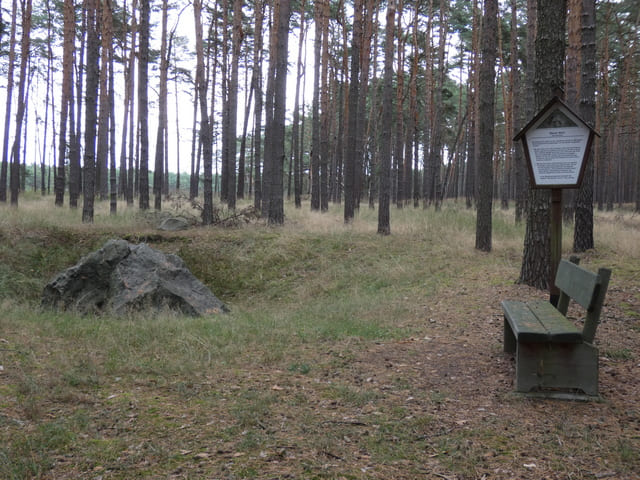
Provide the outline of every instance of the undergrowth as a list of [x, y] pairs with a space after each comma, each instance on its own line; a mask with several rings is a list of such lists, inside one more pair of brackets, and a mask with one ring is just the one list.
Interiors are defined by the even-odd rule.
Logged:
[[[361, 351], [390, 342], [431, 341], [432, 306], [444, 304], [451, 316], [436, 320], [463, 334], [469, 323], [487, 317], [485, 304], [469, 315], [459, 296], [475, 294], [467, 285], [488, 285], [500, 290], [514, 284], [521, 258], [524, 226], [513, 223], [512, 210], [494, 212], [494, 250], [489, 254], [474, 251], [475, 214], [460, 203], [446, 202], [441, 211], [408, 208], [392, 211], [391, 236], [376, 235], [377, 212], [363, 208], [351, 224], [344, 225], [338, 206], [324, 214], [288, 207], [285, 226], [272, 229], [259, 222], [233, 228], [196, 228], [185, 232], [160, 233], [154, 228], [156, 217], [119, 205], [119, 215], [110, 217], [107, 206], [99, 204], [95, 225], [81, 225], [78, 211], [50, 206], [52, 199], [33, 196], [14, 209], [0, 205], [0, 407], [0, 477], [9, 479], [50, 478], [50, 472], [61, 472], [68, 478], [128, 478], [137, 477], [188, 478], [263, 478], [266, 461], [274, 478], [286, 474], [335, 479], [333, 463], [351, 464], [339, 473], [347, 478], [368, 478], [377, 467], [380, 479], [401, 471], [415, 479], [435, 464], [464, 478], [476, 478], [482, 466], [500, 461], [512, 467], [530, 460], [519, 460], [506, 426], [478, 425], [468, 429], [438, 422], [441, 410], [457, 401], [454, 393], [434, 389], [417, 392], [399, 372], [391, 384], [376, 388], [376, 377], [362, 378], [355, 372]], [[122, 316], [85, 316], [39, 309], [40, 292], [52, 276], [114, 237], [145, 240], [158, 249], [181, 256], [191, 271], [231, 308], [229, 314], [206, 318], [187, 318], [168, 312]], [[613, 264], [615, 274], [637, 283], [638, 221], [630, 214], [596, 214], [596, 249], [583, 255], [587, 268]], [[604, 454], [613, 465], [629, 461], [635, 444], [623, 437]], [[603, 353], [611, 361], [635, 361], [637, 355], [628, 347], [610, 347]], [[379, 358], [382, 371], [398, 372], [422, 358], [408, 357], [402, 361]], [[570, 252], [572, 228], [564, 228], [564, 255]], [[540, 447], [555, 461], [554, 445]], [[330, 412], [320, 420], [318, 411]]]

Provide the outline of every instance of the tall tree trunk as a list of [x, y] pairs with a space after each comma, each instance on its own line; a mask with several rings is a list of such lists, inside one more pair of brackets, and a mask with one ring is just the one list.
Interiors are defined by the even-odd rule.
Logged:
[[[517, 0], [511, 0], [511, 27], [512, 31], [511, 40], [512, 72], [511, 70], [512, 82], [512, 109], [514, 122], [513, 123], [514, 129], [512, 133], [514, 137], [521, 129], [523, 125], [522, 116], [523, 109], [521, 104], [524, 97], [520, 70], [517, 66], [517, 57], [518, 53], [517, 40], [518, 13]], [[514, 146], [515, 184], [515, 222], [520, 225], [525, 210], [528, 191], [528, 173], [521, 142]]]
[[[181, 145], [179, 105], [180, 106], [178, 84], [178, 77], [177, 74], [174, 78], [174, 94], [175, 116], [176, 140], [176, 179], [175, 188], [178, 193], [181, 189], [181, 158], [180, 153], [181, 149], [179, 146]], [[177, 60], [175, 50], [173, 50], [174, 68], [177, 68]]]
[[114, 57], [113, 47], [111, 47], [109, 53], [109, 115], [109, 188], [110, 214], [114, 216], [117, 212], [117, 206], [118, 190], [117, 179], [116, 156], [116, 135], [115, 106], [115, 90]]
[[[42, 146], [43, 148], [40, 161], [41, 194], [43, 197], [46, 193], [44, 180], [45, 176], [47, 153], [50, 148], [55, 149], [55, 119], [52, 123], [53, 131], [53, 139], [51, 147], [48, 144], [49, 112], [49, 108], [51, 105], [52, 117], [55, 117], [55, 101], [51, 96], [51, 92], [53, 88], [52, 79], [53, 47], [52, 49], [53, 37], [53, 17], [50, 0], [45, 0], [45, 5], [47, 13], [47, 57], [45, 99], [45, 107], [44, 130]], [[36, 192], [38, 179], [37, 170], [37, 164], [34, 159], [33, 186], [34, 192]], [[62, 189], [64, 194], [64, 180]]]
[[196, 168], [196, 159], [199, 146], [198, 123], [197, 119], [198, 117], [198, 106], [199, 102], [197, 85], [195, 83], [193, 93], [193, 105], [192, 132], [191, 150], [190, 173], [190, 181], [189, 198], [192, 200], [198, 197], [198, 186], [199, 182], [198, 175]]
[[82, 8], [81, 38], [77, 63], [74, 67], [76, 73], [75, 84], [75, 95], [71, 102], [70, 120], [71, 128], [69, 151], [69, 202], [70, 208], [75, 209], [78, 207], [78, 200], [82, 191], [82, 169], [81, 165], [82, 161], [81, 156], [82, 121], [83, 91], [83, 69], [87, 37], [87, 8]]
[[[581, 76], [579, 99], [579, 112], [582, 119], [591, 126], [595, 128], [596, 116], [596, 74], [597, 70], [596, 49], [596, 0], [582, 0], [581, 30]], [[574, 235], [573, 248], [574, 252], [583, 252], [594, 248], [593, 229], [593, 193], [594, 171], [594, 153], [593, 148], [589, 154], [582, 183], [576, 195]]]
[[356, 156], [357, 139], [359, 116], [358, 108], [360, 83], [360, 58], [362, 35], [363, 0], [354, 0], [354, 20], [351, 59], [349, 90], [349, 107], [347, 129], [347, 139], [344, 175], [344, 195], [345, 199], [344, 212], [344, 219], [345, 223], [350, 223], [355, 215], [356, 197], [355, 199], [356, 192], [355, 188], [356, 182], [355, 178], [357, 161]]
[[108, 84], [109, 78], [109, 58], [112, 47], [112, 24], [111, 5], [110, 0], [102, 0], [101, 2], [99, 27], [101, 35], [102, 46], [100, 74], [100, 94], [98, 128], [98, 141], [96, 157], [96, 182], [99, 192], [101, 200], [106, 200], [108, 195], [108, 166], [109, 144], [109, 120], [110, 108]]
[[[375, 201], [379, 195], [378, 190], [379, 182], [378, 161], [379, 143], [377, 140], [378, 125], [379, 115], [370, 113], [368, 116], [366, 132], [369, 144], [367, 150], [368, 157], [367, 162], [369, 171], [368, 194], [368, 205], [371, 210], [375, 207]], [[373, 2], [371, 15], [372, 47], [372, 53], [371, 55], [373, 63], [371, 69], [371, 79], [367, 81], [374, 87], [371, 91], [370, 105], [374, 108], [378, 108], [380, 104], [378, 100], [378, 86], [379, 84], [377, 76], [378, 42], [379, 20], [379, 7], [378, 2]], [[370, 112], [375, 111], [370, 109]]]
[[358, 104], [358, 109], [361, 118], [357, 125], [358, 131], [356, 137], [356, 172], [354, 190], [355, 188], [355, 208], [359, 210], [361, 201], [363, 194], [363, 185], [365, 177], [366, 162], [365, 161], [365, 146], [369, 138], [368, 132], [366, 130], [369, 125], [364, 119], [371, 116], [365, 113], [367, 109], [367, 99], [369, 95], [369, 75], [371, 60], [371, 45], [373, 33], [373, 15], [377, 11], [376, 2], [373, 0], [366, 0], [364, 7], [361, 50], [361, 70], [360, 75], [363, 80], [360, 84]]
[[[568, 15], [567, 20], [567, 50], [565, 66], [565, 102], [573, 109], [577, 112], [579, 104], [579, 99], [581, 55], [581, 32], [582, 0], [567, 0]], [[568, 224], [573, 223], [575, 211], [575, 190], [571, 189], [563, 189], [562, 208], [563, 221]]]
[[393, 76], [394, 28], [395, 22], [396, 0], [389, 0], [387, 6], [385, 34], [385, 54], [383, 80], [383, 91], [382, 106], [380, 160], [380, 178], [378, 224], [377, 232], [382, 235], [388, 235], [392, 232], [390, 228], [391, 172], [391, 129], [393, 105]]
[[85, 132], [83, 184], [83, 204], [82, 219], [83, 223], [93, 223], [94, 215], [95, 180], [96, 130], [99, 77], [100, 43], [98, 33], [97, 20], [99, 4], [98, 0], [87, 0], [85, 4], [86, 11], [87, 35], [86, 93], [85, 102]]
[[15, 54], [16, 36], [16, 29], [18, 20], [17, 5], [17, 0], [13, 0], [12, 5], [12, 16], [9, 43], [10, 43], [9, 52], [7, 78], [7, 85], [5, 111], [2, 158], [0, 166], [0, 201], [6, 202], [7, 198], [7, 185], [8, 163], [10, 161], [9, 150], [9, 139], [11, 127], [11, 113], [13, 98]]
[[270, 206], [273, 170], [274, 166], [273, 151], [273, 142], [274, 104], [277, 63], [275, 58], [277, 48], [279, 31], [277, 19], [280, 5], [277, 1], [270, 10], [271, 21], [269, 39], [270, 43], [267, 82], [265, 97], [265, 123], [264, 146], [264, 160], [263, 171], [262, 194], [263, 198], [262, 207], [262, 215], [268, 218]]
[[397, 7], [399, 13], [396, 26], [397, 36], [397, 56], [396, 91], [395, 120], [394, 124], [395, 128], [394, 137], [393, 159], [395, 167], [395, 188], [396, 192], [395, 199], [397, 208], [403, 208], [405, 196], [404, 187], [404, 139], [404, 106], [405, 90], [404, 86], [405, 80], [404, 71], [404, 67], [406, 36], [402, 30], [402, 24], [403, 0], [399, 0]]
[[[368, 152], [369, 156], [368, 161], [368, 166], [370, 174], [369, 179], [369, 195], [368, 204], [370, 209], [375, 208], [375, 202], [379, 195], [379, 171], [378, 167], [379, 163], [379, 144], [378, 139], [379, 115], [374, 115], [370, 114], [367, 123], [367, 135], [370, 140]], [[378, 86], [380, 83], [376, 73], [378, 69], [378, 42], [379, 22], [379, 6], [376, 1], [373, 7], [375, 11], [372, 20], [373, 23], [372, 28], [373, 36], [372, 43], [373, 47], [372, 58], [373, 64], [371, 70], [371, 84], [377, 87], [372, 89], [370, 103], [374, 108], [378, 109], [381, 104], [378, 100]]]
[[162, 200], [164, 176], [169, 173], [164, 171], [165, 156], [165, 141], [167, 130], [167, 108], [168, 86], [168, 73], [169, 63], [167, 43], [167, 32], [168, 0], [162, 0], [162, 7], [160, 65], [160, 79], [158, 105], [158, 123], [157, 130], [153, 182], [154, 204], [155, 210], [161, 210], [162, 206]]
[[276, 14], [274, 19], [277, 24], [277, 42], [275, 56], [272, 57], [276, 64], [273, 115], [271, 132], [272, 136], [271, 143], [271, 158], [264, 158], [272, 163], [268, 180], [270, 184], [269, 190], [268, 225], [280, 225], [284, 223], [283, 171], [283, 166], [285, 155], [285, 127], [287, 60], [288, 56], [288, 37], [290, 14], [291, 9], [289, 0], [276, 0]]
[[478, 137], [477, 131], [478, 125], [477, 117], [478, 109], [478, 91], [477, 86], [480, 54], [479, 56], [480, 20], [480, 15], [477, 0], [473, 0], [472, 50], [472, 54], [470, 60], [470, 71], [468, 76], [469, 88], [469, 103], [471, 107], [469, 118], [468, 135], [467, 139], [468, 147], [468, 152], [465, 187], [465, 192], [466, 208], [472, 208], [476, 195], [476, 176], [477, 150], [476, 146]]
[[[254, 91], [253, 87], [244, 90], [249, 92], [249, 96], [245, 103], [245, 108], [243, 122], [243, 129], [241, 139], [240, 151], [238, 159], [237, 192], [237, 198], [244, 199], [245, 193], [246, 174], [245, 174], [247, 139], [248, 126], [249, 122]], [[249, 69], [248, 60], [245, 70], [245, 84], [246, 86]]]
[[434, 95], [434, 109], [433, 113], [434, 127], [432, 134], [432, 144], [430, 150], [430, 182], [431, 188], [429, 194], [429, 200], [434, 203], [436, 209], [440, 208], [441, 173], [442, 159], [442, 141], [444, 125], [443, 116], [442, 93], [446, 76], [446, 67], [445, 63], [446, 49], [446, 40], [448, 29], [448, 0], [441, 0], [440, 7], [440, 23], [438, 53], [438, 67]]
[[[19, 191], [26, 192], [26, 174], [27, 166], [26, 162], [28, 139], [28, 134], [29, 132], [27, 126], [30, 125], [29, 116], [29, 100], [31, 89], [26, 87], [24, 98], [24, 114], [22, 134], [23, 136], [21, 144], [21, 161], [19, 169]], [[31, 66], [31, 55], [27, 61], [27, 78], [26, 85], [27, 87], [32, 84], [35, 71]]]
[[599, 82], [597, 86], [600, 93], [597, 100], [598, 103], [596, 125], [602, 136], [596, 146], [594, 158], [594, 196], [597, 203], [598, 210], [603, 210], [606, 193], [607, 176], [608, 168], [608, 159], [610, 120], [609, 104], [610, 98], [609, 70], [610, 66], [610, 47], [609, 43], [611, 18], [612, 14], [613, 4], [609, 2], [606, 6], [606, 12], [602, 23], [604, 27], [601, 43], [599, 47], [601, 52], [598, 56], [599, 62]]
[[262, 36], [265, 4], [262, 0], [255, 0], [254, 8], [255, 14], [255, 38], [254, 57], [252, 77], [252, 82], [255, 93], [254, 120], [253, 148], [254, 178], [254, 206], [258, 211], [262, 211], [262, 178], [261, 174], [262, 144], [262, 124], [263, 102], [262, 79], [262, 60], [263, 40]]
[[[122, 35], [124, 40], [124, 44], [122, 48], [122, 54], [124, 66], [124, 98], [120, 157], [119, 186], [118, 195], [122, 198], [128, 198], [127, 150], [127, 141], [129, 112], [132, 107], [132, 89], [131, 84], [133, 81], [133, 57], [134, 45], [131, 46], [131, 53], [127, 59], [127, 37], [126, 33], [127, 15], [127, 6], [125, 1], [123, 7], [123, 20], [121, 23], [121, 28], [120, 35]], [[135, 23], [135, 21], [132, 21], [132, 38]]]
[[148, 77], [150, 22], [150, 0], [141, 0], [140, 6], [139, 39], [138, 70], [138, 124], [140, 131], [139, 177], [139, 209], [144, 210], [149, 209], [149, 143], [148, 120]]
[[340, 14], [341, 18], [341, 25], [342, 49], [341, 68], [339, 68], [340, 86], [338, 96], [338, 138], [336, 144], [335, 173], [332, 180], [335, 193], [334, 202], [338, 204], [341, 203], [344, 190], [344, 182], [345, 158], [347, 154], [347, 128], [349, 105], [347, 78], [349, 74], [349, 36], [348, 38], [349, 23], [347, 20], [346, 8], [343, 2]]
[[320, 194], [320, 160], [321, 156], [320, 139], [320, 80], [321, 62], [322, 30], [319, 26], [323, 24], [323, 16], [325, 15], [324, 2], [329, 0], [319, 0], [315, 2], [315, 9], [314, 13], [315, 19], [314, 60], [313, 90], [312, 107], [312, 138], [311, 161], [310, 175], [311, 179], [311, 198], [310, 207], [312, 211], [316, 211], [320, 210], [321, 203]]
[[204, 176], [204, 200], [202, 216], [204, 225], [210, 225], [213, 221], [213, 202], [212, 179], [212, 163], [213, 159], [211, 127], [209, 122], [207, 100], [207, 84], [204, 73], [204, 57], [201, 13], [202, 5], [199, 0], [195, 0], [193, 4], [194, 6], [197, 63], [196, 68], [196, 85], [200, 105], [200, 143], [202, 147]]
[[292, 147], [294, 187], [294, 203], [296, 208], [301, 208], [301, 169], [300, 140], [299, 126], [300, 120], [300, 89], [302, 77], [302, 55], [305, 42], [305, 34], [306, 30], [305, 23], [305, 16], [306, 2], [303, 0], [300, 3], [300, 28], [296, 70], [296, 82], [294, 102], [292, 133]]
[[[634, 142], [635, 144], [635, 156], [636, 160], [635, 167], [635, 175], [634, 186], [635, 196], [634, 200], [635, 204], [634, 210], [636, 213], [640, 213], [640, 161], [637, 160], [640, 156], [640, 129], [637, 129]], [[640, 108], [637, 108], [636, 115], [636, 125], [640, 125]]]
[[[60, 118], [58, 155], [59, 167], [54, 181], [55, 203], [58, 207], [63, 205], [65, 185], [65, 168], [64, 168], [67, 151], [67, 126], [69, 122], [69, 106], [73, 111], [73, 104], [71, 103], [73, 74], [73, 60], [75, 36], [75, 14], [73, 0], [65, 0], [63, 7], [63, 24], [64, 34], [63, 57], [63, 73], [62, 88], [60, 108]], [[75, 127], [71, 124], [71, 131]]]
[[[510, 55], [510, 63], [509, 67], [505, 64], [503, 48], [504, 41], [501, 28], [497, 28], [498, 39], [499, 67], [504, 113], [505, 132], [504, 139], [504, 159], [501, 177], [499, 172], [496, 180], [501, 180], [499, 189], [501, 209], [507, 210], [509, 206], [511, 180], [513, 169], [513, 134], [513, 112], [512, 108], [513, 103], [512, 99], [513, 95], [513, 76], [512, 74], [516, 67], [513, 62], [517, 62], [517, 57]], [[496, 147], [496, 158], [501, 156]], [[511, 74], [507, 75], [507, 67]], [[500, 141], [496, 138], [496, 143]]]
[[238, 78], [240, 50], [243, 37], [242, 26], [242, 0], [234, 0], [233, 15], [233, 25], [230, 80], [228, 88], [228, 122], [226, 150], [226, 163], [228, 170], [228, 191], [227, 202], [229, 209], [233, 210], [236, 206], [236, 187], [237, 173], [236, 175], [237, 129], [238, 91]]
[[321, 77], [321, 109], [320, 154], [320, 208], [322, 212], [328, 211], [328, 203], [329, 199], [328, 188], [330, 157], [331, 117], [332, 117], [330, 105], [329, 64], [329, 26], [330, 6], [328, 1], [324, 1], [323, 6], [325, 12], [322, 17], [323, 22], [322, 25], [323, 35]]
[[134, 206], [134, 196], [137, 186], [137, 173], [136, 162], [135, 145], [137, 144], [136, 125], [134, 121], [134, 110], [136, 87], [134, 80], [135, 76], [135, 54], [136, 50], [138, 26], [135, 15], [137, 8], [137, 0], [133, 0], [132, 7], [131, 45], [129, 63], [129, 81], [127, 86], [130, 106], [128, 122], [125, 122], [129, 131], [128, 138], [128, 165], [126, 197], [128, 206]]
[[482, 33], [481, 65], [479, 75], [479, 113], [478, 118], [480, 123], [479, 130], [480, 138], [478, 162], [478, 188], [476, 234], [476, 241], [475, 245], [478, 250], [489, 252], [492, 247], [492, 210], [493, 188], [493, 159], [494, 127], [495, 77], [496, 49], [498, 3], [497, 0], [485, 0]]
[[[412, 36], [413, 34], [411, 70], [409, 85], [409, 97], [410, 95], [406, 145], [407, 155], [407, 173], [404, 177], [408, 179], [406, 183], [407, 200], [413, 199], [414, 208], [419, 207], [420, 192], [418, 178], [418, 150], [417, 146], [418, 140], [418, 115], [417, 92], [418, 60], [418, 35], [419, 13], [419, 4], [416, 3], [414, 15], [414, 19], [412, 23]], [[411, 171], [412, 165], [413, 161], [413, 172]]]
[[12, 150], [12, 159], [10, 167], [10, 196], [11, 205], [17, 206], [20, 187], [20, 154], [22, 130], [26, 108], [26, 89], [28, 81], [27, 65], [29, 60], [30, 38], [31, 31], [32, 9], [32, 4], [31, 0], [24, 0], [21, 6], [22, 12], [22, 25], [21, 56], [18, 95], [18, 103], [16, 117], [15, 137]]
[[[342, 177], [344, 162], [346, 133], [345, 126], [345, 117], [348, 113], [348, 101], [346, 93], [346, 81], [345, 79], [348, 74], [348, 56], [346, 50], [342, 57], [342, 66], [336, 74], [340, 78], [335, 80], [338, 84], [337, 101], [337, 127], [334, 160], [335, 167], [332, 172], [331, 185], [332, 199], [333, 203], [338, 204], [342, 202]], [[347, 44], [346, 26], [343, 21], [343, 45]]]
[[[221, 139], [220, 172], [220, 198], [221, 202], [228, 203], [229, 173], [228, 157], [229, 149], [229, 116], [230, 112], [229, 97], [229, 62], [230, 52], [232, 48], [230, 36], [233, 30], [229, 28], [229, 0], [223, 0], [222, 2], [218, 2], [214, 5], [220, 5], [222, 9], [221, 20], [222, 28], [221, 59], [214, 62], [214, 72], [212, 84], [212, 89], [215, 89], [215, 71], [217, 64], [220, 64], [221, 81], [220, 82], [220, 102], [222, 106], [221, 115]], [[210, 122], [213, 133], [215, 123], [213, 119], [213, 114], [217, 100], [215, 98], [215, 94], [211, 94], [211, 113]], [[211, 25], [215, 24], [215, 33], [213, 38], [218, 38], [218, 21], [213, 17]], [[215, 41], [213, 47], [215, 51], [213, 58], [219, 58], [217, 53], [219, 42]], [[212, 57], [207, 51], [207, 65]], [[208, 52], [211, 48], [211, 42], [208, 42]], [[207, 71], [211, 68], [207, 67]]]
[[[537, 29], [535, 43], [536, 59], [534, 89], [536, 110], [540, 110], [564, 84], [565, 34], [566, 0], [537, 0]], [[523, 259], [519, 282], [541, 289], [548, 289], [551, 266], [550, 219], [550, 195], [548, 189], [531, 189], [529, 200], [529, 211], [525, 236]]]

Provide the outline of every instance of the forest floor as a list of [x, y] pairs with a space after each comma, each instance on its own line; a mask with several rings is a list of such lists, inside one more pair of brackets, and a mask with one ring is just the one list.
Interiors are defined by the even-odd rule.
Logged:
[[[600, 351], [600, 401], [572, 401], [522, 397], [514, 393], [514, 357], [502, 352], [503, 323], [500, 300], [545, 297], [547, 293], [513, 283], [519, 272], [517, 248], [502, 254], [471, 253], [429, 293], [409, 288], [391, 300], [399, 305], [380, 316], [395, 315], [378, 324], [392, 334], [348, 333], [315, 336], [288, 324], [281, 328], [271, 306], [257, 308], [275, 330], [261, 330], [227, 356], [207, 361], [221, 335], [220, 345], [242, 334], [212, 328], [197, 320], [183, 320], [169, 349], [184, 349], [176, 361], [159, 346], [149, 348], [160, 331], [129, 329], [120, 347], [109, 344], [112, 333], [108, 318], [86, 332], [83, 321], [73, 316], [56, 316], [4, 299], [5, 314], [0, 321], [0, 455], [1, 478], [84, 479], [244, 479], [640, 479], [640, 263], [625, 266], [617, 276], [616, 265], [629, 262], [616, 257], [608, 247], [584, 254], [581, 263], [591, 269], [608, 264], [614, 269], [595, 343]], [[198, 238], [181, 236], [156, 239], [157, 246], [175, 250], [191, 248]], [[42, 232], [22, 231], [21, 241], [45, 242]], [[374, 310], [388, 307], [375, 304], [361, 316], [376, 318]], [[349, 251], [364, 246], [351, 234]], [[285, 295], [282, 308], [297, 309]], [[281, 292], [271, 291], [257, 298], [278, 297]], [[635, 222], [629, 235], [640, 237]], [[117, 325], [118, 330], [130, 328], [128, 321]], [[240, 300], [230, 295], [227, 301], [238, 304]], [[423, 276], [432, 268], [422, 264]], [[401, 269], [417, 268], [408, 262]], [[433, 268], [446, 268], [448, 260]]]

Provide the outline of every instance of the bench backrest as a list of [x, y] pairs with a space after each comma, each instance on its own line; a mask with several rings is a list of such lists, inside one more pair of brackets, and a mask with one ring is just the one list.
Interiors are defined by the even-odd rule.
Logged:
[[598, 269], [598, 273], [594, 273], [577, 265], [579, 259], [574, 256], [571, 261], [561, 260], [557, 271], [555, 283], [561, 292], [557, 307], [560, 312], [566, 316], [570, 299], [572, 299], [587, 311], [582, 335], [584, 341], [591, 343], [594, 339], [610, 277], [611, 271], [605, 268]]

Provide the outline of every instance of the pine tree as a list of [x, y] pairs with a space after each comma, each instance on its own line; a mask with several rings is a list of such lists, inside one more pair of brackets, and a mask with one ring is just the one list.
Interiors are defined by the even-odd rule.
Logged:
[[391, 177], [391, 131], [393, 103], [393, 75], [394, 29], [396, 9], [396, 0], [389, 0], [386, 15], [385, 40], [385, 54], [383, 80], [383, 91], [382, 106], [380, 160], [380, 178], [378, 224], [377, 233], [388, 236], [391, 232], [390, 223]]
[[493, 188], [493, 159], [494, 125], [495, 77], [497, 22], [498, 0], [485, 0], [485, 8], [482, 27], [482, 39], [481, 62], [479, 84], [479, 133], [478, 178], [477, 216], [476, 231], [476, 248], [482, 251], [489, 252], [492, 246], [492, 210]]

